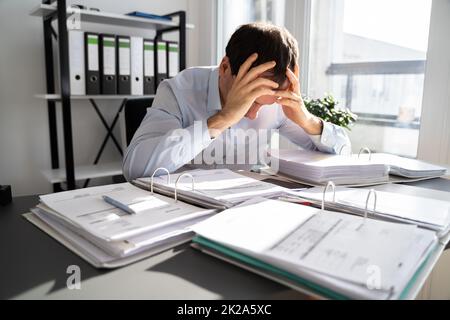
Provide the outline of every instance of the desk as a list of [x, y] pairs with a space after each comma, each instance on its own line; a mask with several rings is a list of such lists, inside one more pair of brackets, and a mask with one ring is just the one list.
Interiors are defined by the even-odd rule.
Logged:
[[[0, 299], [303, 299], [307, 297], [293, 290], [194, 250], [187, 245], [183, 245], [123, 268], [111, 270], [97, 270], [20, 216], [38, 203], [38, 196], [15, 197], [13, 203], [0, 208], [0, 230], [2, 259], [0, 277]], [[68, 265], [78, 265], [81, 270], [81, 290], [70, 290], [65, 286], [68, 276], [66, 272]], [[450, 191], [450, 179], [434, 179], [411, 184], [424, 188]]]

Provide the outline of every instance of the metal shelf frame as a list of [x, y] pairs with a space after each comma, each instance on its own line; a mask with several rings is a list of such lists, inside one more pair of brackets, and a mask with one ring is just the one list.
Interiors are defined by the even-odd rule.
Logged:
[[[71, 99], [83, 99], [83, 96], [71, 96], [70, 85], [69, 54], [67, 20], [70, 16], [67, 9], [66, 0], [43, 0], [41, 6], [30, 14], [42, 16], [43, 22], [45, 54], [46, 88], [47, 94], [43, 96], [47, 101], [51, 158], [51, 168], [56, 171], [60, 170], [60, 163], [58, 145], [56, 102], [61, 103], [62, 113], [63, 135], [65, 163], [65, 175], [68, 191], [76, 188], [72, 125], [71, 104]], [[162, 40], [163, 35], [170, 32], [178, 32], [179, 38], [179, 71], [186, 69], [186, 28], [191, 26], [186, 24], [186, 11], [178, 11], [166, 15], [165, 17], [178, 18], [178, 23], [154, 20], [150, 21], [140, 18], [135, 18], [124, 15], [121, 20], [121, 15], [102, 13], [86, 13], [90, 18], [89, 22], [105, 23], [122, 26], [126, 25], [136, 27], [138, 22], [140, 28], [149, 28], [157, 32], [154, 38], [155, 48], [158, 40]], [[96, 97], [84, 96], [90, 102], [99, 117], [107, 132], [93, 163], [97, 165], [108, 141], [112, 140], [122, 156], [123, 150], [112, 132], [125, 105], [128, 98], [139, 98], [140, 96], [121, 97], [121, 103], [112, 123], [108, 124], [99, 109], [95, 101]], [[53, 53], [54, 38], [57, 44], [59, 57], [59, 80], [60, 94], [56, 93], [55, 76], [55, 61]], [[154, 67], [155, 75], [158, 75], [158, 59], [157, 50], [154, 50]], [[62, 191], [61, 182], [53, 183], [54, 192]], [[52, 21], [57, 20], [57, 30], [53, 29]], [[49, 8], [56, 1], [56, 10]], [[84, 187], [88, 186], [89, 178], [86, 179]], [[98, 99], [105, 99], [98, 95]], [[96, 15], [102, 19], [97, 20]], [[57, 97], [52, 99], [47, 97]]]

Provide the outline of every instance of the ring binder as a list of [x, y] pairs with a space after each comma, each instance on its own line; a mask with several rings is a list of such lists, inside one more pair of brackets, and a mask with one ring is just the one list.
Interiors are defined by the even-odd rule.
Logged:
[[366, 200], [364, 216], [364, 222], [366, 221], [368, 214], [368, 203], [372, 194], [374, 195], [374, 203], [373, 210], [374, 214], [376, 210], [377, 198], [377, 194], [375, 190], [374, 189], [370, 189], [370, 191], [368, 193]]
[[191, 174], [184, 172], [186, 173], [181, 174], [177, 179], [175, 183], [174, 194], [174, 198], [176, 203], [177, 201], [177, 189], [178, 183], [181, 179], [182, 178], [186, 176], [191, 178], [192, 186], [192, 190], [193, 192], [195, 190], [194, 185], [195, 183], [194, 178]]
[[329, 187], [332, 187], [333, 195], [333, 202], [335, 202], [335, 193], [336, 193], [335, 189], [335, 185], [333, 181], [329, 181], [324, 189], [323, 194], [322, 202], [321, 206], [321, 210], [323, 211], [325, 207], [325, 196], [327, 191]]
[[338, 152], [339, 155], [343, 155], [342, 152], [345, 148], [345, 147], [349, 148], [349, 156], [352, 156], [352, 153], [351, 146], [347, 144], [345, 144], [341, 146], [339, 150], [339, 154]]
[[167, 184], [170, 184], [170, 174], [169, 170], [163, 167], [158, 167], [160, 168], [155, 169], [151, 177], [151, 179], [150, 190], [152, 194], [154, 193], [153, 190], [154, 177], [156, 173], [160, 170], [162, 170], [166, 172], [167, 174]]
[[371, 159], [371, 151], [368, 147], [365, 147], [361, 148], [358, 154], [358, 159], [360, 158], [360, 154], [364, 151], [368, 151], [367, 152], [369, 155], [369, 162]]

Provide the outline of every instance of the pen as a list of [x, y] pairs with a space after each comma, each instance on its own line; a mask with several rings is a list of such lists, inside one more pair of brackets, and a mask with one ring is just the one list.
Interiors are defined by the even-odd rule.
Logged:
[[103, 197], [104, 201], [124, 211], [129, 214], [135, 214], [135, 213], [129, 206], [114, 199], [106, 195], [101, 196]]

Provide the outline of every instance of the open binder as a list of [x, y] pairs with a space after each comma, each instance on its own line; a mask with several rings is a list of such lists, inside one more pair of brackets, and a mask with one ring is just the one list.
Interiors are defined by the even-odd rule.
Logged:
[[[216, 210], [207, 210], [157, 194], [153, 194], [127, 183], [117, 184], [70, 191], [40, 196], [40, 203], [25, 216], [28, 220], [66, 246], [95, 267], [112, 268], [122, 266], [160, 252], [184, 242], [191, 240], [193, 233], [189, 228], [194, 224], [214, 214]], [[136, 214], [130, 214], [102, 200], [104, 195], [119, 199], [134, 210]]]
[[[438, 240], [435, 232], [415, 226], [371, 219], [274, 200], [262, 199], [258, 202], [250, 201], [240, 206], [226, 210], [192, 227], [197, 234], [193, 241], [193, 247], [213, 256], [298, 290], [321, 298], [344, 299], [412, 299], [416, 296], [442, 251], [444, 247]], [[377, 278], [377, 271], [384, 276]]]
[[[319, 186], [326, 185], [328, 181], [333, 181], [336, 185], [351, 186], [366, 186], [389, 183], [410, 182], [438, 177], [447, 174], [447, 168], [435, 165], [414, 159], [410, 159], [383, 153], [371, 153], [368, 148], [362, 148], [358, 155], [328, 154], [313, 151], [293, 150], [272, 150], [270, 153], [273, 160], [278, 162], [279, 169], [279, 174], [301, 183], [313, 186]], [[366, 150], [369, 154], [361, 154]]]
[[[327, 186], [332, 186], [332, 196], [325, 193], [327, 189], [317, 187], [297, 192], [298, 196], [317, 205], [325, 206], [334, 210], [359, 215], [369, 215], [374, 218], [417, 225], [424, 228], [436, 231], [439, 238], [444, 238], [450, 233], [450, 192], [446, 201], [416, 195], [412, 196], [395, 192], [369, 190], [365, 188], [361, 188], [335, 187], [333, 182], [329, 182]], [[368, 209], [368, 196], [371, 192], [376, 196], [373, 208]], [[291, 196], [286, 198], [287, 200], [296, 198]]]
[[[241, 175], [228, 169], [218, 169], [204, 170], [200, 169], [185, 171], [181, 173], [170, 174], [168, 170], [164, 168], [157, 168], [151, 177], [140, 178], [132, 182], [136, 185], [148, 190], [178, 199], [207, 208], [226, 209], [257, 196], [270, 197], [276, 197], [288, 192], [288, 189], [249, 177]], [[156, 176], [160, 172], [166, 173], [164, 175]]]

